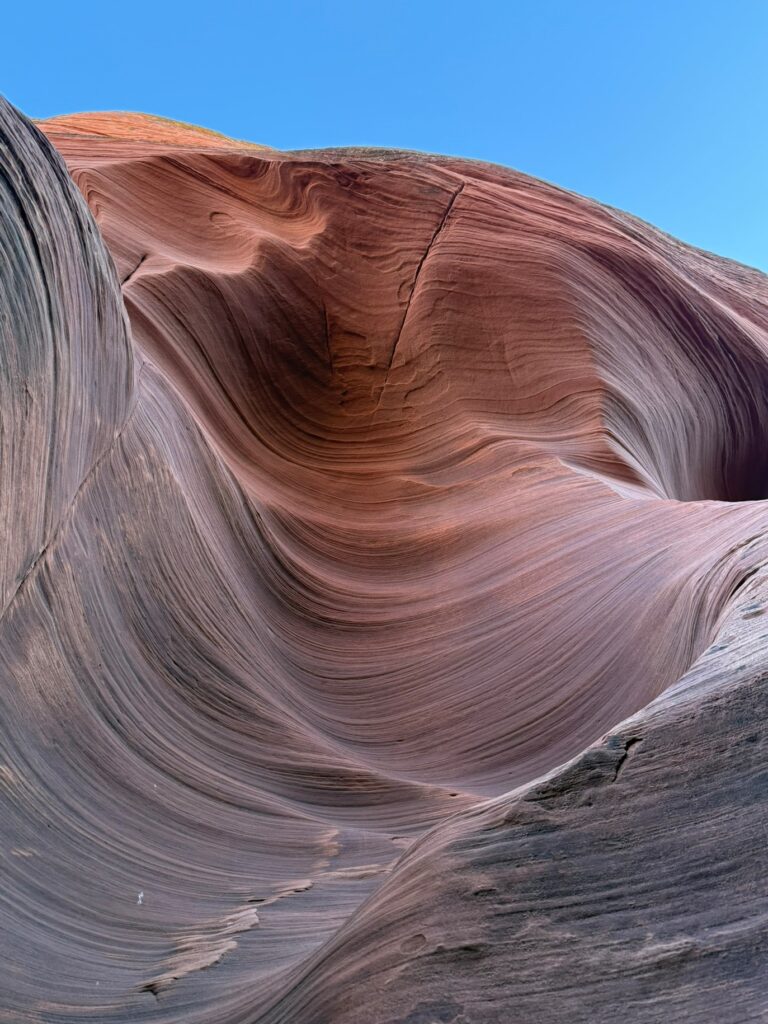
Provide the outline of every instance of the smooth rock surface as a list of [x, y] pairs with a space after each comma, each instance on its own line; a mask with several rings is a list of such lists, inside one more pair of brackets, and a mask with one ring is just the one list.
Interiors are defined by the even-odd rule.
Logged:
[[739, 1023], [766, 1020], [767, 806], [765, 715], [768, 492], [768, 280], [757, 272], [685, 246], [629, 216], [503, 168], [428, 155], [356, 150], [285, 154], [140, 115], [76, 115], [33, 126], [6, 104], [0, 111], [2, 589], [0, 719], [0, 1021], [351, 1024], [602, 1021]]

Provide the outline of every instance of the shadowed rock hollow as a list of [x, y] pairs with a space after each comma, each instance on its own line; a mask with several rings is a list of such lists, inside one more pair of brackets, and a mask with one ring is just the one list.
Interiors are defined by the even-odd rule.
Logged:
[[500, 167], [426, 155], [358, 150], [286, 154], [143, 115], [75, 115], [33, 126], [6, 104], [0, 111], [1, 426], [0, 847], [4, 876], [0, 922], [0, 1021], [267, 1024], [454, 1024], [582, 1021], [711, 1022], [759, 1021], [766, 1005], [766, 822], [764, 562], [768, 556], [768, 280], [758, 272], [688, 247], [627, 215]]

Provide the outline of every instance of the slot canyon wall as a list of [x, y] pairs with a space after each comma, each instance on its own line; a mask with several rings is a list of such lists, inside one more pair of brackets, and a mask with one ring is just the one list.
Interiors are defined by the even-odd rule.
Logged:
[[765, 733], [768, 638], [768, 277], [685, 245], [630, 216], [502, 167], [419, 154], [366, 150], [284, 153], [143, 115], [76, 115], [34, 125], [6, 103], [0, 107], [0, 860], [0, 1021], [42, 1024], [431, 1024], [742, 1023], [768, 1020], [768, 780]]

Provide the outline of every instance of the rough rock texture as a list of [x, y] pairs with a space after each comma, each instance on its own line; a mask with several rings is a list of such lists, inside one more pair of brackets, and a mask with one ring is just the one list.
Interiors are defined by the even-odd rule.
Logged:
[[377, 150], [284, 154], [137, 115], [79, 115], [33, 127], [7, 105], [0, 109], [0, 515], [2, 522], [0, 649], [0, 1021], [217, 1024], [546, 1024], [550, 1022], [739, 1022], [767, 1020], [768, 884], [765, 713], [768, 522], [768, 280], [757, 272], [689, 248], [626, 215], [496, 166]]

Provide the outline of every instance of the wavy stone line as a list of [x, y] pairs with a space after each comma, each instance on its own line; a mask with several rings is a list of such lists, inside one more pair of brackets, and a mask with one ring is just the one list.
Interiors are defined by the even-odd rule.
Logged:
[[150, 1021], [308, 1024], [613, 1020], [619, 1004], [630, 1021], [745, 1021], [763, 1012], [765, 753], [761, 721], [766, 510], [762, 498], [767, 289], [763, 275], [688, 248], [623, 214], [501, 168], [440, 158], [364, 151], [282, 154], [141, 116], [81, 115], [43, 124], [87, 201], [117, 268], [49, 143], [14, 110], [2, 107], [2, 347], [0, 351], [5, 596], [43, 548], [47, 551], [0, 621], [0, 832], [5, 884], [0, 888], [0, 1015], [12, 1021]]

